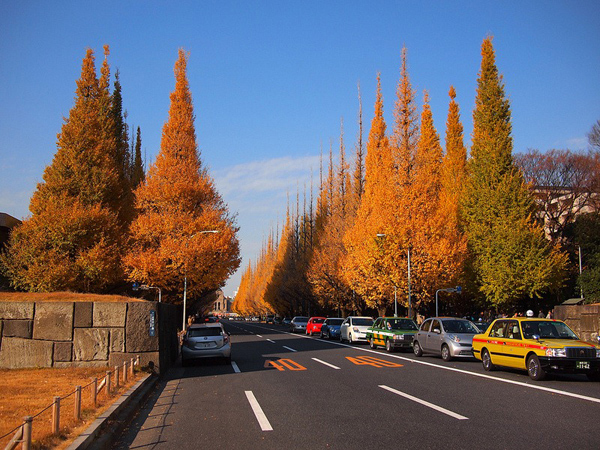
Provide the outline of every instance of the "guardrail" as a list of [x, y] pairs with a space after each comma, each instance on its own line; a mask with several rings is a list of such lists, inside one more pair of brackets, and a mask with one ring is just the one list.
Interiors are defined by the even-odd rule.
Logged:
[[13, 437], [6, 446], [4, 450], [14, 450], [20, 443], [23, 450], [31, 450], [33, 421], [39, 417], [45, 412], [51, 409], [52, 413], [51, 425], [52, 435], [60, 435], [61, 413], [61, 401], [66, 400], [74, 395], [74, 407], [73, 416], [76, 422], [81, 421], [82, 403], [82, 390], [90, 387], [91, 393], [91, 403], [95, 409], [98, 405], [98, 397], [103, 391], [108, 398], [113, 391], [119, 390], [120, 382], [127, 383], [129, 377], [133, 378], [134, 374], [134, 366], [140, 366], [140, 357], [139, 355], [134, 359], [133, 357], [129, 362], [125, 360], [121, 366], [115, 366], [114, 371], [107, 371], [106, 374], [98, 384], [98, 377], [93, 378], [91, 382], [84, 386], [76, 386], [75, 390], [62, 397], [58, 396], [54, 397], [53, 402], [33, 416], [27, 416], [23, 419], [23, 423], [2, 436], [0, 436], [0, 441], [14, 433]]

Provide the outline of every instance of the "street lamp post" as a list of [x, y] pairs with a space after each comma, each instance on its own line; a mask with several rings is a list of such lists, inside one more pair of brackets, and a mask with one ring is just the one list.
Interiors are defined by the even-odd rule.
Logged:
[[460, 294], [462, 290], [461, 286], [458, 286], [454, 288], [450, 288], [438, 289], [435, 294], [436, 308], [436, 317], [440, 316], [439, 315], [438, 310], [438, 294], [440, 291], [447, 292], [456, 292]]
[[[183, 305], [183, 315], [182, 330], [184, 331], [186, 328], [186, 322], [187, 314], [186, 316], [187, 302], [187, 266], [188, 265], [184, 264], [184, 282]], [[186, 242], [186, 250], [187, 248], [187, 244], [189, 240], [198, 234], [210, 234], [219, 233], [219, 230], [203, 230], [205, 231], [200, 231], [189, 236]]]
[[[412, 318], [412, 313], [411, 290], [411, 272], [410, 251], [410, 247], [406, 249], [407, 253], [407, 266], [408, 285], [407, 283], [408, 291], [408, 314], [409, 318]], [[397, 296], [396, 294], [397, 288], [396, 284], [394, 284], [394, 317], [398, 317], [397, 310]], [[378, 233], [376, 236], [380, 238], [386, 237], [387, 235], [383, 233]]]

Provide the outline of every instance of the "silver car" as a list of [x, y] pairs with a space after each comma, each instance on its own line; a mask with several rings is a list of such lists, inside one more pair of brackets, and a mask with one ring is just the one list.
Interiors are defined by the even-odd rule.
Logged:
[[472, 342], [474, 335], [480, 333], [479, 329], [470, 321], [466, 319], [447, 317], [433, 317], [424, 321], [414, 338], [413, 347], [416, 356], [421, 356], [425, 353], [429, 353], [441, 355], [444, 361], [448, 361], [456, 357], [473, 357], [472, 346]]
[[290, 332], [293, 333], [297, 332], [304, 333], [306, 332], [307, 322], [308, 324], [309, 318], [310, 317], [300, 316], [295, 316], [290, 323]]
[[185, 335], [181, 349], [181, 358], [183, 367], [188, 365], [189, 361], [196, 359], [218, 357], [224, 359], [228, 365], [231, 361], [231, 345], [230, 336], [220, 323], [204, 323], [202, 324], [194, 324], [189, 327]]

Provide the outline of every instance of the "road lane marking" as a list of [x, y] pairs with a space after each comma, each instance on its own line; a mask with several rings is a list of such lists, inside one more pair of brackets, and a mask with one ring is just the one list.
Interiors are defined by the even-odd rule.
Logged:
[[296, 352], [298, 351], [294, 349], [286, 346], [284, 346], [282, 347], [292, 352]]
[[276, 342], [270, 339], [265, 339], [268, 341], [272, 343], [274, 343]]
[[[385, 356], [388, 357], [441, 369], [469, 375], [491, 380], [542, 391], [565, 396], [595, 403], [600, 404], [600, 398], [583, 395], [561, 390], [528, 383], [510, 380], [494, 376], [451, 367], [444, 366], [420, 360], [390, 354]], [[367, 352], [380, 355], [381, 351], [372, 350], [368, 348], [362, 348], [351, 345], [329, 340], [316, 340], [325, 344], [334, 345], [355, 349], [357, 351]], [[295, 335], [302, 338], [313, 339], [309, 337], [285, 331], [278, 331], [283, 334]]]
[[266, 360], [265, 364], [265, 368], [271, 366], [275, 368], [280, 371], [285, 371], [286, 369], [294, 371], [302, 371], [307, 370], [307, 368], [294, 361], [290, 359], [280, 359], [275, 361], [271, 360]]
[[241, 373], [241, 371], [236, 363], [237, 362], [232, 361], [231, 364], [235, 373]]
[[356, 365], [369, 365], [380, 368], [383, 367], [403, 367], [403, 365], [396, 363], [377, 358], [369, 356], [360, 356], [356, 357], [345, 357]]
[[332, 368], [335, 369], [340, 370], [340, 367], [338, 367], [334, 365], [321, 360], [316, 358], [312, 358], [312, 360], [313, 360], [327, 366]]
[[413, 401], [445, 414], [450, 416], [458, 420], [468, 420], [468, 417], [463, 416], [452, 411], [418, 398], [397, 390], [384, 385], [379, 385], [379, 387], [393, 393]]
[[252, 391], [244, 391], [260, 426], [262, 431], [274, 431], [270, 423], [259, 404], [254, 395]]
[[257, 337], [262, 338], [264, 337], [262, 335], [256, 334]]

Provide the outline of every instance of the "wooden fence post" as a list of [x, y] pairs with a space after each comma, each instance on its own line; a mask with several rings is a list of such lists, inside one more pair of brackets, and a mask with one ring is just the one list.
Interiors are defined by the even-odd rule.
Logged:
[[130, 363], [130, 375], [133, 379], [134, 375], [134, 360], [135, 359], [131, 358]]
[[60, 428], [60, 398], [59, 396], [55, 396], [52, 411], [52, 434], [57, 435], [59, 434]]
[[22, 440], [22, 450], [30, 450], [31, 446], [32, 428], [33, 416], [26, 416], [24, 419]]
[[123, 383], [126, 384], [128, 379], [127, 370], [127, 362], [125, 361], [124, 360], [122, 368], [123, 376]]
[[137, 364], [139, 368], [140, 364], [141, 360], [140, 355], [136, 355], [136, 366]]
[[92, 402], [95, 409], [97, 406], [97, 401], [98, 385], [98, 381], [97, 377], [94, 377], [92, 383]]
[[110, 396], [111, 390], [111, 383], [110, 378], [111, 372], [109, 371], [107, 371], [105, 381], [106, 379], [106, 392], [107, 396]]
[[115, 390], [118, 390], [120, 385], [119, 380], [119, 366], [115, 366], [115, 372], [114, 370], [115, 378]]
[[76, 386], [74, 414], [75, 416], [75, 420], [78, 421], [81, 419], [81, 386]]

